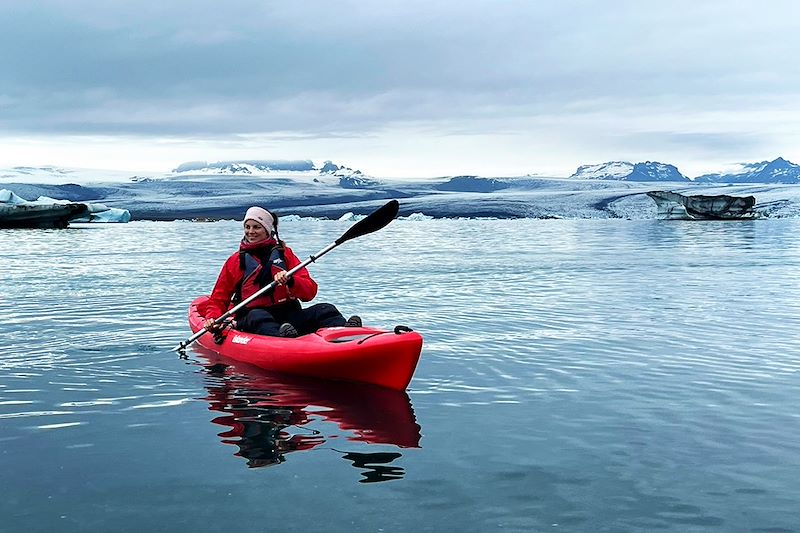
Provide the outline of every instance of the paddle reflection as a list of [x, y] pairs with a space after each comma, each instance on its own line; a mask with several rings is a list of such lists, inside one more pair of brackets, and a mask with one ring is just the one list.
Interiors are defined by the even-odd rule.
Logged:
[[[402, 448], [418, 448], [420, 439], [420, 427], [416, 422], [410, 400], [406, 393], [364, 384], [329, 381], [303, 377], [272, 374], [248, 365], [216, 363], [205, 367], [207, 374], [206, 385], [210, 410], [222, 413], [211, 421], [228, 429], [219, 433], [223, 443], [238, 447], [234, 455], [244, 458], [250, 468], [269, 466], [284, 462], [288, 453], [316, 448], [333, 438], [341, 449], [342, 437], [351, 442], [392, 445]], [[389, 464], [403, 455], [395, 452], [364, 453], [325, 447], [338, 453], [355, 467], [362, 470], [362, 484], [402, 478], [404, 472], [402, 468]], [[313, 427], [329, 427], [321, 422], [334, 422], [338, 430], [328, 435]]]

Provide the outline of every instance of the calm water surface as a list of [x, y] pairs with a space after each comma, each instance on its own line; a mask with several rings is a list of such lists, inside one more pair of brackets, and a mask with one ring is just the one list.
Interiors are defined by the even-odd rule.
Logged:
[[[342, 245], [310, 268], [321, 287], [319, 301], [334, 301], [345, 314], [359, 313], [372, 326], [408, 325], [425, 335], [423, 355], [407, 394], [360, 386], [276, 376], [246, 368], [216, 365], [197, 350], [180, 359], [169, 349], [189, 335], [185, 310], [194, 297], [208, 292], [239, 235], [239, 223], [139, 222], [122, 225], [88, 225], [67, 230], [0, 231], [0, 531], [409, 531], [800, 531], [800, 283], [800, 220], [767, 220], [719, 223], [604, 220], [428, 221], [399, 220], [380, 232]], [[349, 222], [285, 220], [282, 235], [303, 258], [339, 237]]]

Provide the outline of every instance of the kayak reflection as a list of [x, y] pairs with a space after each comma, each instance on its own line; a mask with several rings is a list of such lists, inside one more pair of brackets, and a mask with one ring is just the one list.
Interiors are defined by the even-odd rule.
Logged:
[[[244, 458], [250, 468], [269, 466], [284, 462], [287, 453], [314, 449], [332, 438], [341, 449], [341, 436], [351, 442], [392, 445], [402, 448], [418, 448], [421, 436], [408, 395], [402, 392], [366, 384], [334, 381], [269, 373], [256, 367], [237, 363], [233, 366], [210, 357], [210, 365], [205, 367], [207, 395], [210, 410], [222, 413], [211, 421], [228, 429], [219, 433], [223, 443], [238, 446], [238, 451], [234, 455]], [[401, 457], [401, 453], [365, 453], [327, 448], [339, 453], [356, 468], [363, 469], [361, 483], [391, 480], [402, 477], [403, 469], [387, 464]], [[314, 427], [326, 427], [321, 422], [333, 422], [345, 435], [335, 431], [328, 436]]]
[[352, 462], [353, 467], [365, 469], [366, 471], [362, 473], [363, 479], [360, 480], [361, 483], [367, 483], [383, 481], [402, 478], [404, 471], [400, 468], [396, 466], [384, 466], [402, 455], [398, 453], [368, 453], [350, 452], [344, 454], [343, 458]]

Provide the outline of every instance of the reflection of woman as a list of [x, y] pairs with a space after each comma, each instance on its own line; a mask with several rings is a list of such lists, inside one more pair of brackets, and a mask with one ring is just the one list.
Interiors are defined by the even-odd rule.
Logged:
[[[389, 444], [401, 447], [419, 447], [420, 434], [407, 393], [355, 383], [335, 382], [290, 376], [274, 376], [247, 366], [248, 377], [231, 371], [231, 367], [220, 364], [208, 368], [210, 375], [207, 385], [210, 409], [224, 414], [213, 419], [213, 423], [230, 428], [219, 434], [223, 443], [238, 445], [239, 451], [235, 454], [246, 459], [249, 467], [268, 466], [284, 462], [286, 453], [316, 448], [327, 439], [317, 431], [303, 427], [315, 421], [326, 420], [336, 423], [341, 429], [353, 434], [347, 440], [375, 444]], [[340, 452], [356, 467], [375, 471], [380, 475], [364, 474], [368, 481], [382, 481], [402, 477], [402, 468], [381, 465], [402, 456], [398, 453], [376, 453]], [[311, 418], [306, 410], [311, 405], [317, 406]]]
[[300, 420], [295, 417], [304, 413], [298, 409], [269, 409], [247, 405], [248, 401], [243, 401], [241, 406], [228, 406], [231, 410], [228, 414], [215, 418], [213, 422], [220, 425], [229, 426], [230, 430], [219, 434], [223, 443], [237, 445], [240, 449], [236, 455], [246, 458], [248, 467], [261, 467], [285, 462], [284, 454], [289, 452], [310, 449], [324, 441], [321, 436], [290, 435], [283, 430], [289, 426], [307, 423], [308, 419]]
[[[283, 429], [292, 426], [301, 426], [308, 423], [309, 419], [301, 407], [269, 405], [268, 402], [272, 392], [242, 388], [235, 378], [223, 377], [219, 384], [214, 386], [209, 385], [207, 399], [210, 403], [210, 409], [225, 414], [211, 420], [216, 424], [231, 428], [219, 434], [223, 443], [237, 445], [239, 449], [237, 455], [246, 459], [249, 467], [261, 467], [285, 462], [284, 454], [289, 452], [310, 449], [325, 441], [316, 432], [310, 435], [291, 435]], [[225, 365], [214, 365], [208, 369], [214, 375], [222, 377], [226, 369]]]
[[278, 219], [276, 215], [260, 207], [250, 207], [243, 218], [244, 235], [237, 252], [231, 255], [223, 266], [203, 314], [206, 319], [204, 326], [211, 331], [219, 329], [214, 320], [228, 310], [232, 303], [236, 304], [255, 294], [259, 290], [274, 281], [277, 285], [274, 290], [258, 297], [236, 314], [236, 329], [250, 333], [271, 336], [293, 337], [313, 332], [322, 327], [361, 326], [361, 319], [355, 315], [346, 321], [337, 308], [330, 303], [318, 303], [303, 309], [299, 301], [309, 302], [316, 296], [318, 287], [306, 269], [302, 268], [289, 279], [287, 272], [301, 263], [295, 254], [277, 235]]

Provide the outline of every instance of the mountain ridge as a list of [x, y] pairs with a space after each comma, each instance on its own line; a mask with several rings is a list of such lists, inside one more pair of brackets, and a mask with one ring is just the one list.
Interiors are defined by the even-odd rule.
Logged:
[[[183, 180], [234, 176], [270, 179], [272, 181], [289, 178], [352, 189], [384, 186], [386, 181], [366, 174], [361, 171], [326, 160], [323, 164], [317, 165], [310, 159], [295, 160], [243, 159], [213, 162], [193, 161], [182, 163], [168, 173], [147, 173], [135, 174], [131, 172], [90, 169], [72, 169], [49, 165], [39, 167], [23, 166], [0, 169], [0, 183], [57, 184], [79, 183], [94, 184], [108, 182], [147, 182], [178, 179]], [[620, 160], [579, 166], [573, 174], [566, 178], [550, 178], [538, 177], [538, 179], [593, 180], [639, 182], [673, 182], [713, 184], [736, 184], [759, 183], [800, 184], [800, 166], [782, 157], [773, 160], [749, 163], [738, 163], [734, 169], [690, 178], [681, 173], [675, 165], [652, 161], [634, 163]], [[455, 175], [432, 178], [399, 180], [420, 183], [439, 183], [441, 190], [487, 192], [506, 188], [507, 183], [520, 184], [537, 178], [536, 174], [530, 173], [523, 176], [505, 177], [465, 175]]]
[[636, 163], [624, 161], [613, 161], [595, 165], [581, 165], [569, 179], [594, 179], [624, 181], [691, 181], [687, 177], [680, 173], [675, 165], [649, 161]]
[[733, 183], [737, 184], [750, 183], [770, 183], [793, 184], [800, 183], [800, 166], [780, 157], [770, 161], [764, 161], [756, 163], [742, 163], [740, 168], [732, 172], [705, 174], [694, 179], [698, 183]]

